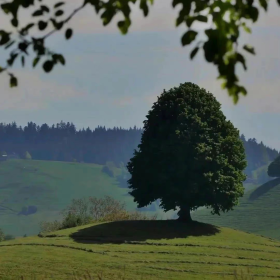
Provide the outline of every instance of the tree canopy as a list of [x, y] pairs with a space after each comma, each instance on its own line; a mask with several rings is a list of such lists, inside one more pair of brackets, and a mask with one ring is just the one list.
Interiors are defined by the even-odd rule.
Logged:
[[[149, 15], [149, 10], [155, 0], [84, 0], [82, 5], [69, 14], [64, 13], [65, 2], [58, 1], [53, 7], [45, 0], [10, 0], [1, 4], [1, 8], [7, 16], [12, 16], [11, 24], [15, 29], [15, 33], [0, 29], [0, 46], [6, 49], [16, 46], [10, 53], [5, 65], [0, 65], [0, 72], [7, 72], [10, 78], [10, 87], [18, 86], [18, 80], [10, 70], [16, 60], [20, 58], [23, 68], [25, 64], [25, 58], [33, 48], [33, 67], [37, 66], [40, 60], [44, 59], [42, 66], [45, 72], [50, 73], [56, 64], [66, 65], [64, 55], [49, 49], [46, 44], [46, 39], [57, 31], [63, 31], [67, 40], [71, 38], [74, 31], [66, 26], [76, 14], [87, 6], [92, 6], [100, 17], [104, 26], [108, 25], [116, 15], [122, 15], [122, 19], [118, 21], [117, 25], [122, 34], [126, 34], [132, 22], [131, 15], [131, 4], [138, 4], [145, 17]], [[247, 23], [251, 22], [255, 23], [258, 19], [260, 9], [268, 10], [269, 0], [258, 0], [259, 5], [253, 0], [244, 1], [240, 0], [233, 1], [227, 0], [210, 1], [192, 0], [172, 0], [172, 8], [180, 5], [181, 9], [175, 21], [176, 26], [184, 24], [187, 28], [186, 32], [182, 35], [181, 42], [183, 46], [196, 43], [189, 56], [192, 60], [201, 48], [204, 52], [205, 60], [218, 68], [219, 78], [223, 80], [222, 87], [227, 89], [234, 102], [238, 101], [240, 94], [246, 95], [247, 91], [239, 82], [235, 67], [239, 62], [246, 71], [246, 60], [241, 50], [251, 54], [255, 54], [254, 46], [244, 45], [240, 48], [239, 39], [241, 30], [252, 33]], [[199, 33], [194, 26], [195, 22], [212, 23], [211, 27], [204, 30], [207, 40], [197, 40]], [[18, 15], [21, 8], [30, 10], [30, 20], [27, 25], [21, 26]], [[36, 35], [30, 33], [36, 28]], [[51, 25], [51, 30], [46, 32]], [[277, 1], [280, 6], [280, 0]]]
[[244, 194], [243, 182], [246, 178], [243, 172], [246, 167], [245, 151], [237, 129], [226, 118], [221, 110], [221, 105], [212, 94], [192, 83], [185, 83], [176, 88], [165, 91], [159, 96], [146, 117], [141, 142], [127, 166], [131, 177], [128, 181], [130, 192], [139, 208], [146, 206], [160, 198], [160, 206], [166, 211], [179, 208], [179, 219], [186, 221], [191, 220], [190, 211], [203, 206], [212, 208], [212, 214], [219, 214], [231, 210], [238, 204], [238, 198]]
[[273, 177], [280, 177], [280, 156], [279, 156], [272, 162], [271, 162], [269, 166], [268, 165], [268, 169], [267, 172], [268, 176]]

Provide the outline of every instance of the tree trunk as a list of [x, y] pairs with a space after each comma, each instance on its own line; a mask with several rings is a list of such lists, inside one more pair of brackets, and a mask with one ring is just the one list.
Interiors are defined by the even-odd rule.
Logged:
[[183, 222], [188, 223], [192, 222], [192, 219], [190, 213], [190, 207], [183, 205], [185, 206], [181, 206], [179, 211], [178, 212], [178, 217], [179, 215], [178, 221], [182, 221]]

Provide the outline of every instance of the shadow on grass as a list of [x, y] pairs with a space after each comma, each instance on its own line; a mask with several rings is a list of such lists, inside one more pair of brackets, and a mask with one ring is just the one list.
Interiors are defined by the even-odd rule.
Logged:
[[144, 220], [140, 221], [124, 221], [110, 222], [97, 225], [82, 229], [70, 235], [77, 243], [96, 243], [100, 244], [109, 243], [121, 244], [127, 241], [141, 242], [148, 240], [172, 239], [177, 238], [186, 238], [190, 236], [210, 236], [219, 233], [220, 231], [217, 227], [213, 225], [196, 222], [195, 221], [189, 224], [182, 223], [176, 220], [169, 220], [157, 221]]
[[276, 178], [276, 179], [270, 181], [262, 185], [255, 190], [250, 194], [249, 200], [255, 200], [269, 191], [275, 187], [280, 184], [280, 178]]

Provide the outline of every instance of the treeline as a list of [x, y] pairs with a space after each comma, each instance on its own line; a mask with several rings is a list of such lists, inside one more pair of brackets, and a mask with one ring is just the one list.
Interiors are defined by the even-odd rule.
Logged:
[[[74, 161], [88, 163], [104, 164], [108, 161], [112, 161], [118, 166], [122, 163], [126, 164], [133, 154], [133, 151], [140, 142], [142, 129], [134, 127], [126, 129], [115, 127], [110, 129], [100, 126], [92, 130], [90, 128], [78, 130], [73, 123], [65, 122], [61, 121], [60, 123], [51, 126], [44, 124], [40, 126], [30, 121], [25, 127], [18, 126], [15, 122], [8, 124], [0, 123], [0, 150], [8, 154], [15, 153], [23, 158], [27, 150], [31, 154], [32, 159], [39, 160], [68, 161]], [[246, 174], [250, 177], [252, 171], [263, 165], [267, 164], [278, 156], [278, 151], [270, 148], [261, 143], [257, 143], [256, 139], [245, 139], [244, 135], [240, 135], [245, 147], [248, 164]]]

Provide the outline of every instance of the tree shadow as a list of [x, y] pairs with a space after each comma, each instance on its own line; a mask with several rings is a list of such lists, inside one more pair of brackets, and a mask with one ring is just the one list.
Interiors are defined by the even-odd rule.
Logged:
[[250, 194], [249, 200], [255, 200], [269, 191], [275, 187], [280, 184], [280, 178], [276, 178], [276, 179], [270, 181], [262, 185], [255, 190]]
[[193, 222], [188, 224], [180, 222], [176, 220], [158, 220], [154, 221], [150, 220], [144, 220], [140, 221], [124, 221], [110, 222], [97, 225], [82, 229], [70, 235], [77, 243], [89, 243], [106, 244], [110, 243], [121, 244], [130, 241], [139, 242], [149, 240], [171, 239], [178, 238], [186, 238], [190, 236], [209, 236], [214, 235], [220, 232], [219, 228], [213, 225], [197, 222]]

